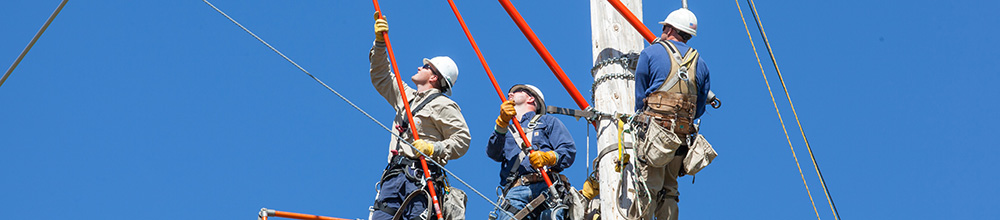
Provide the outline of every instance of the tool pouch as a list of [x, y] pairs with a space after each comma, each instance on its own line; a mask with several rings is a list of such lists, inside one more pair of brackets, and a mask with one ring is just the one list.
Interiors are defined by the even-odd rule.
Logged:
[[701, 134], [697, 134], [683, 162], [685, 174], [694, 175], [705, 167], [709, 165], [718, 154], [714, 149]]
[[568, 208], [567, 212], [565, 216], [566, 220], [582, 220], [587, 210], [586, 211], [587, 203], [590, 201], [584, 197], [575, 187], [569, 186], [568, 185], [564, 199], [567, 204]]
[[442, 208], [443, 210], [443, 218], [447, 220], [465, 220], [465, 214], [467, 202], [467, 196], [464, 191], [457, 188], [452, 187], [448, 187], [449, 189], [444, 195]]
[[648, 166], [657, 167], [662, 167], [668, 164], [673, 158], [682, 141], [678, 135], [671, 131], [655, 123], [649, 123], [643, 139], [637, 148], [640, 159], [646, 162]]

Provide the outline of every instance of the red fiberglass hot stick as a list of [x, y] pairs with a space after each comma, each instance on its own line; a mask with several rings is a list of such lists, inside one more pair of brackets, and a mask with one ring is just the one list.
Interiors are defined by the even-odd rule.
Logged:
[[[545, 47], [540, 41], [512, 4], [507, 0], [499, 0], [500, 3], [537, 52], [550, 69], [574, 100], [580, 109], [586, 109], [590, 106], [578, 90], [567, 77], [564, 72]], [[597, 123], [595, 122], [592, 124], [597, 128]]]
[[[386, 44], [387, 50], [397, 85], [406, 112], [407, 118], [410, 122], [413, 122], [412, 115], [401, 78], [396, 63], [393, 52], [387, 32], [382, 32]], [[443, 220], [441, 209], [433, 182], [426, 162], [426, 158], [422, 155], [420, 157], [420, 161], [428, 187], [436, 214], [438, 220]], [[419, 140], [419, 136], [416, 128], [415, 123], [408, 123], [413, 134], [414, 140]], [[378, 0], [373, 0], [374, 7], [380, 18], [385, 19], [380, 10]]]
[[[452, 0], [448, 0], [450, 5], [472, 46], [480, 60], [502, 103], [507, 101], [507, 100], [495, 79], [486, 61], [479, 48], [467, 27], [460, 13]], [[523, 130], [518, 120], [511, 120], [522, 140], [529, 140]], [[552, 183], [545, 169], [539, 169], [548, 187], [552, 187]], [[527, 141], [523, 142], [529, 150], [529, 153], [534, 151], [531, 148], [531, 143]]]
[[263, 208], [259, 214], [259, 220], [266, 220], [270, 217], [277, 217], [297, 219], [308, 220], [350, 220], [352, 219], [339, 218], [323, 216], [307, 214], [295, 213], [291, 212], [279, 211], [271, 209]]
[[657, 37], [648, 29], [644, 25], [620, 0], [607, 0], [636, 30], [640, 32], [640, 33], [647, 42], [651, 43], [656, 40]]

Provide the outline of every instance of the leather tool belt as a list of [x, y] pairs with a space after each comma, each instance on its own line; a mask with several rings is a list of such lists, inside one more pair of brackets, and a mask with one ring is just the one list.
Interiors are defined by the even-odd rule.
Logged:
[[673, 114], [665, 114], [655, 111], [646, 109], [647, 110], [638, 115], [637, 121], [646, 125], [654, 124], [659, 125], [667, 129], [672, 129], [672, 131], [680, 136], [689, 135], [698, 132], [692, 124], [692, 120], [688, 118], [677, 117]]
[[[511, 188], [524, 185], [528, 185], [539, 182], [544, 182], [544, 177], [539, 173], [529, 173], [531, 174], [527, 174], [521, 175], [510, 188]], [[560, 179], [563, 183], [569, 183], [568, 178], [564, 175], [552, 172], [553, 173], [558, 175]]]
[[639, 116], [639, 121], [649, 124], [658, 124], [669, 130], [673, 130], [677, 135], [689, 135], [697, 132], [692, 124], [695, 113], [695, 107], [696, 95], [687, 95], [680, 93], [672, 93], [661, 91], [657, 91], [652, 93], [643, 100], [646, 105], [646, 109]]

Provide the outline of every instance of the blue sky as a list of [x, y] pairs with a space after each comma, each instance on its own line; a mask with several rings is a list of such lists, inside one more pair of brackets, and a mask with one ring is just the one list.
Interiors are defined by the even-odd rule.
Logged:
[[[253, 219], [260, 208], [351, 218], [365, 218], [375, 193], [373, 187], [384, 165], [389, 134], [200, 1], [71, 1], [0, 90], [0, 147], [6, 156], [0, 162], [5, 192], [0, 201], [6, 217], [14, 219], [133, 219]], [[756, 3], [795, 106], [843, 219], [983, 219], [995, 205], [999, 149], [993, 136], [1000, 120], [991, 109], [997, 107], [1000, 43], [992, 39], [1000, 26], [993, 1], [761, 1]], [[726, 102], [722, 109], [710, 110], [703, 118], [703, 131], [721, 155], [691, 185], [689, 177], [680, 179], [682, 219], [810, 219], [815, 217], [755, 59], [734, 1], [691, 1], [690, 7], [699, 17], [699, 33], [689, 44], [699, 49], [711, 68], [713, 89]], [[372, 42], [372, 5], [367, 1], [243, 1], [217, 0], [213, 3], [384, 123], [391, 123], [393, 111], [369, 84], [367, 54]], [[499, 164], [485, 157], [485, 145], [500, 103], [446, 1], [383, 1], [380, 6], [389, 19], [392, 39], [401, 74], [411, 76], [423, 57], [447, 55], [455, 59], [461, 72], [453, 99], [460, 104], [473, 134], [472, 147], [465, 156], [447, 167], [493, 200]], [[529, 82], [544, 90], [549, 105], [576, 106], [496, 1], [458, 1], [458, 5], [502, 88]], [[590, 97], [591, 67], [589, 4], [585, 1], [513, 1], [515, 5], [585, 97]], [[0, 2], [0, 63], [9, 66], [60, 1], [10, 1]], [[753, 24], [749, 23], [818, 210], [823, 219], [833, 219], [792, 116]], [[576, 164], [565, 172], [579, 186], [585, 175], [587, 134], [594, 152], [593, 130], [584, 122], [563, 116], [580, 150]], [[681, 5], [678, 1], [646, 1], [642, 18], [650, 29], [660, 30], [656, 22]], [[468, 219], [485, 218], [490, 208], [486, 201], [470, 192]], [[471, 191], [454, 180], [454, 186]]]

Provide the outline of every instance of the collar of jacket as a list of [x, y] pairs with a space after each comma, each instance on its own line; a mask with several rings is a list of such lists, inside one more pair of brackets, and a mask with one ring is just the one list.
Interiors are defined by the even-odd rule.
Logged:
[[414, 96], [414, 97], [411, 98], [411, 103], [417, 101], [417, 100], [421, 100], [431, 94], [437, 93], [441, 93], [441, 91], [439, 89], [435, 88], [431, 88], [427, 90], [422, 92], [416, 92]]
[[519, 121], [522, 125], [523, 126], [527, 126], [528, 121], [537, 114], [536, 112], [532, 111], [533, 112], [528, 112], [523, 115], [519, 120]]

